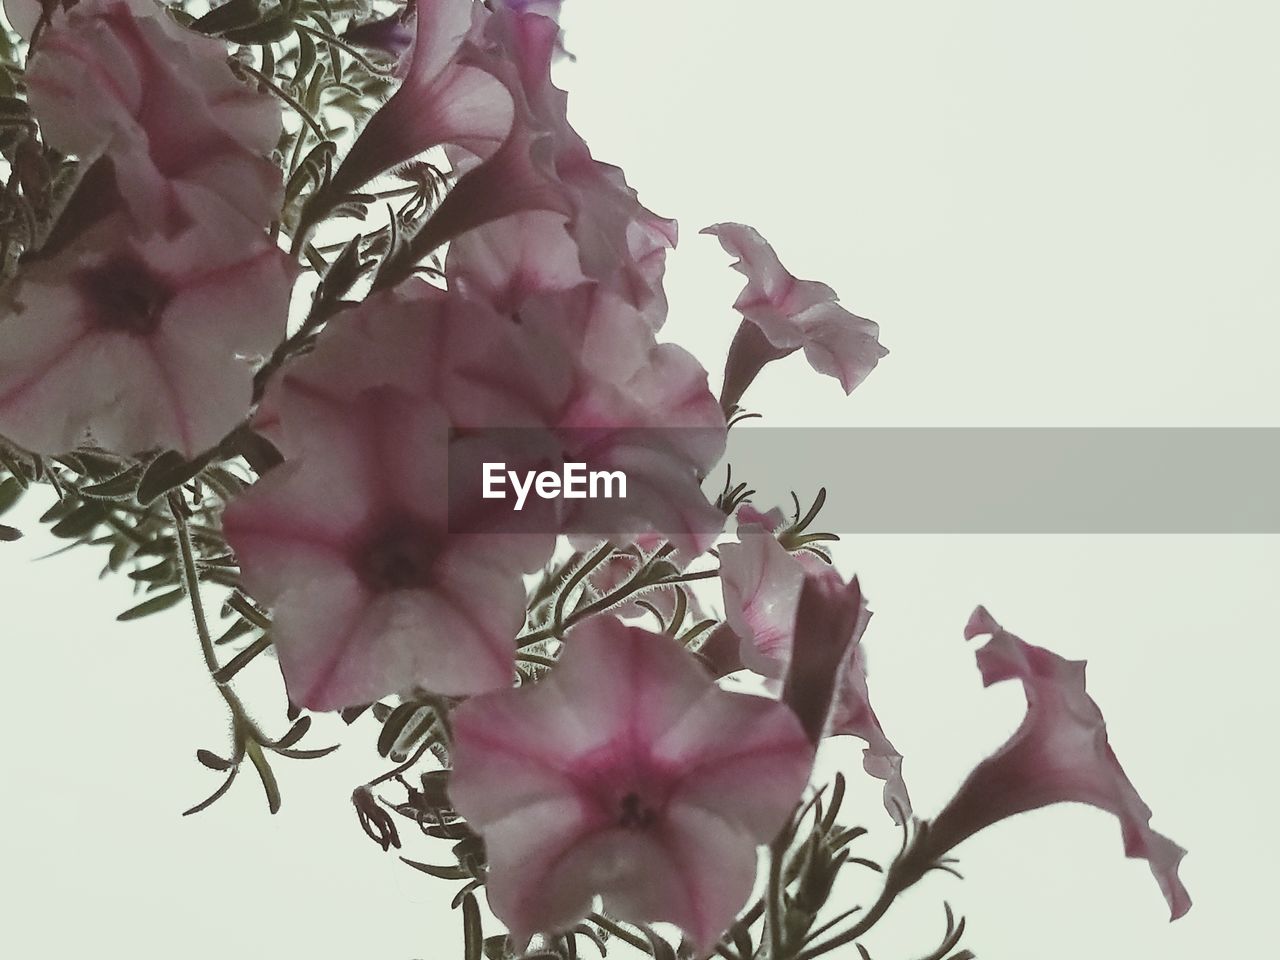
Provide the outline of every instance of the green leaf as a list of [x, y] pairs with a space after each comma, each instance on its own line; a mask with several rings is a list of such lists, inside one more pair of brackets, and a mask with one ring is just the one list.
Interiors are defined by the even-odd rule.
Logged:
[[67, 539], [76, 539], [86, 535], [104, 521], [110, 510], [102, 503], [91, 502], [83, 504], [55, 523], [50, 532], [57, 537]]
[[384, 722], [378, 738], [377, 749], [380, 756], [387, 757], [398, 744], [403, 749], [410, 748], [397, 743], [406, 729], [416, 724], [419, 713], [425, 712], [429, 720], [432, 713], [431, 708], [413, 701], [399, 705], [394, 709]]
[[293, 725], [273, 746], [281, 748], [289, 748], [298, 742], [309, 731], [312, 721], [310, 716], [301, 716]]
[[0, 515], [4, 514], [18, 502], [25, 491], [25, 488], [15, 477], [11, 476], [0, 482]]
[[149, 567], [129, 572], [127, 576], [131, 579], [142, 582], [167, 582], [172, 580], [176, 571], [173, 563], [169, 560], [164, 560]]
[[297, 29], [296, 34], [299, 46], [297, 63], [294, 73], [295, 83], [310, 75], [317, 62], [317, 56], [315, 42], [305, 30]]
[[143, 465], [135, 464], [125, 470], [97, 483], [81, 488], [81, 494], [88, 497], [111, 499], [131, 499], [143, 474]]
[[405, 857], [399, 857], [403, 862], [417, 870], [439, 879], [448, 880], [455, 880], [470, 879], [472, 876], [470, 872], [459, 866], [441, 866], [418, 862]]
[[463, 917], [464, 943], [464, 960], [483, 960], [483, 949], [484, 941], [480, 913], [476, 899], [472, 893], [468, 893], [463, 897], [461, 906]]
[[139, 481], [136, 495], [139, 503], [146, 505], [168, 492], [193, 479], [208, 463], [210, 459], [208, 455], [203, 455], [192, 461], [188, 461], [175, 451], [170, 450], [162, 453], [147, 465]]
[[196, 753], [197, 760], [202, 764], [207, 767], [214, 770], [221, 771], [229, 770], [233, 765], [231, 761], [225, 759], [205, 749], [198, 749]]
[[125, 622], [142, 618], [170, 608], [183, 601], [185, 591], [180, 587], [173, 590], [153, 597], [127, 610], [116, 617], [117, 622]]
[[261, 747], [256, 741], [251, 739], [245, 745], [247, 755], [253, 764], [261, 780], [267, 800], [269, 812], [274, 815], [279, 811], [281, 804], [281, 797], [278, 785], [271, 767], [262, 751]]
[[227, 0], [229, 1], [213, 9], [193, 22], [191, 28], [210, 35], [221, 35], [230, 31], [250, 27], [262, 20], [261, 0]]

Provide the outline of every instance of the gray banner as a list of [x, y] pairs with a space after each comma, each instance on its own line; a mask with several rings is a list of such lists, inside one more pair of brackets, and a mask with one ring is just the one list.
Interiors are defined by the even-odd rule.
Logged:
[[820, 487], [827, 487], [828, 501], [813, 528], [839, 533], [1092, 533], [1145, 534], [1280, 533], [1280, 428], [840, 428], [824, 429], [752, 427], [748, 422], [730, 431], [728, 451], [705, 485], [713, 496], [723, 485], [726, 464], [731, 465], [734, 482], [743, 481], [758, 492], [751, 498], [756, 507], [789, 506], [793, 489], [805, 507]]

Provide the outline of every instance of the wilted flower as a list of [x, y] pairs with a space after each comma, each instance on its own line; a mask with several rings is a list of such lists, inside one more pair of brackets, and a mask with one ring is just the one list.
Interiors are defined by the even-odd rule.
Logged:
[[755, 878], [758, 846], [771, 840], [787, 819], [806, 784], [813, 750], [791, 710], [774, 700], [721, 690], [693, 657], [669, 637], [624, 626], [613, 617], [589, 619], [568, 634], [559, 665], [531, 687], [486, 695], [466, 702], [454, 714], [454, 769], [449, 790], [456, 809], [485, 840], [490, 866], [486, 887], [493, 912], [507, 925], [517, 946], [538, 932], [564, 931], [586, 916], [597, 893], [613, 915], [635, 922], [669, 921], [682, 927], [701, 951], [709, 951], [748, 900]]
[[797, 279], [784, 268], [772, 248], [752, 227], [734, 223], [720, 223], [700, 231], [717, 237], [725, 251], [738, 258], [732, 266], [749, 280], [733, 306], [745, 317], [730, 348], [720, 401], [726, 410], [736, 404], [764, 365], [802, 348], [809, 363], [817, 372], [836, 377], [847, 394], [853, 390], [888, 352], [878, 341], [879, 328], [876, 322], [854, 315], [838, 304], [835, 292], [823, 282]]
[[[912, 810], [901, 770], [902, 757], [887, 737], [870, 703], [861, 638], [871, 617], [856, 578], [846, 586], [828, 564], [805, 550], [790, 555], [772, 534], [753, 522], [739, 525], [739, 542], [721, 545], [721, 578], [727, 623], [741, 637], [741, 663], [768, 678], [805, 678], [831, 685], [825, 694], [804, 692], [805, 710], [822, 712], [809, 718], [809, 726], [823, 736], [853, 735], [865, 741], [864, 768], [867, 773], [883, 781], [885, 807], [897, 821]], [[753, 509], [748, 516], [768, 520]]]
[[281, 106], [269, 93], [256, 91], [235, 77], [228, 65], [226, 44], [182, 28], [153, 0], [82, 0], [65, 13], [57, 9], [31, 60], [25, 76], [30, 102], [48, 144], [88, 162], [104, 155], [114, 162], [119, 189], [135, 219], [153, 231], [183, 226], [172, 219], [183, 214], [174, 188], [179, 184], [195, 184], [213, 191], [260, 227], [278, 217], [283, 182], [279, 168], [266, 157], [275, 147], [282, 130]]
[[1087, 803], [1112, 814], [1119, 819], [1126, 856], [1146, 859], [1175, 919], [1189, 910], [1192, 901], [1178, 876], [1178, 866], [1186, 851], [1148, 826], [1152, 814], [1125, 774], [1109, 744], [1105, 722], [1099, 708], [1085, 690], [1085, 661], [1070, 661], [1007, 632], [984, 608], [977, 607], [965, 628], [966, 639], [989, 634], [991, 639], [975, 653], [985, 686], [1013, 678], [1022, 683], [1028, 710], [1019, 728], [1002, 747], [976, 767], [941, 813], [928, 823], [899, 872], [912, 879], [972, 834], [1008, 817], [1059, 802]]
[[252, 396], [253, 360], [270, 351], [284, 335], [294, 269], [280, 250], [236, 212], [202, 190], [182, 185], [174, 190], [186, 227], [172, 236], [137, 232], [125, 214], [108, 215], [50, 257], [26, 265], [0, 323], [0, 433], [34, 452], [63, 453], [86, 441], [120, 453], [137, 453], [160, 446], [191, 456], [213, 445], [248, 415]]

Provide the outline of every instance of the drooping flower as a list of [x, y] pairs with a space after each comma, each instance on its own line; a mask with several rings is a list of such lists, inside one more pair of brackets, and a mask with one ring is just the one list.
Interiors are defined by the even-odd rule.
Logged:
[[215, 444], [248, 414], [252, 397], [253, 360], [269, 352], [284, 335], [294, 268], [266, 235], [206, 191], [179, 185], [175, 198], [187, 226], [175, 235], [139, 232], [123, 212], [95, 219], [89, 229], [64, 244], [56, 253], [25, 266], [0, 322], [0, 433], [34, 452], [63, 453], [86, 441], [126, 455], [164, 446], [191, 456]]
[[339, 167], [323, 197], [315, 198], [313, 215], [321, 214], [369, 180], [433, 147], [447, 144], [477, 159], [492, 155], [510, 134], [513, 114], [512, 98], [503, 84], [488, 72], [469, 63], [469, 37], [489, 15], [485, 7], [470, 0], [417, 0], [413, 48], [397, 71], [401, 84], [365, 125]]
[[514, 639], [525, 619], [523, 574], [538, 569], [553, 549], [551, 534], [484, 530], [483, 504], [472, 502], [466, 531], [457, 530], [459, 503], [448, 495], [449, 461], [463, 458], [470, 464], [495, 455], [489, 450], [467, 450], [467, 440], [450, 439], [448, 417], [439, 405], [388, 386], [370, 387], [353, 397], [307, 384], [292, 389], [286, 424], [289, 434], [306, 432], [316, 446], [276, 468], [227, 507], [222, 527], [239, 561], [245, 588], [273, 611], [273, 637], [292, 702], [321, 711], [367, 703], [415, 685], [454, 696], [509, 686], [514, 676]]
[[571, 239], [583, 271], [591, 279], [609, 284], [639, 307], [656, 294], [650, 281], [652, 266], [645, 262], [653, 235], [639, 237], [633, 224], [668, 235], [667, 247], [674, 243], [674, 225], [645, 209], [620, 168], [598, 161], [567, 119], [567, 95], [551, 82], [550, 69], [559, 38], [559, 26], [548, 17], [503, 6], [487, 19], [468, 57], [501, 81], [512, 96], [515, 111], [510, 134], [496, 152], [482, 163], [463, 165], [461, 178], [412, 241], [420, 255], [471, 230], [515, 214], [537, 211], [558, 214]]
[[[809, 552], [788, 553], [772, 534], [754, 522], [739, 525], [739, 542], [721, 545], [721, 577], [727, 623], [741, 639], [740, 654], [742, 664], [768, 678], [815, 677], [833, 685], [827, 695], [803, 694], [806, 703], [820, 707], [823, 717], [810, 718], [810, 725], [824, 736], [854, 735], [868, 743], [863, 755], [864, 771], [885, 783], [883, 794], [886, 808], [899, 823], [912, 809], [902, 773], [902, 757], [885, 734], [868, 696], [865, 652], [860, 641], [871, 618], [856, 578], [846, 586], [831, 567]], [[753, 510], [748, 514], [755, 519], [771, 519]]]
[[734, 305], [744, 318], [732, 343], [726, 365], [721, 401], [726, 410], [736, 404], [759, 372], [766, 364], [802, 348], [809, 363], [817, 372], [836, 377], [847, 394], [851, 392], [888, 352], [878, 341], [879, 327], [875, 322], [853, 314], [838, 304], [835, 292], [824, 283], [798, 279], [784, 268], [770, 245], [751, 227], [734, 223], [722, 223], [705, 228], [702, 233], [715, 235], [727, 252], [738, 258], [732, 267], [747, 277], [747, 283]]
[[278, 216], [282, 190], [281, 171], [267, 158], [282, 133], [282, 107], [269, 93], [257, 91], [235, 77], [228, 65], [226, 44], [178, 26], [163, 7], [149, 0], [82, 0], [65, 13], [58, 9], [40, 40], [25, 75], [31, 106], [49, 145], [89, 162], [103, 155], [113, 160], [120, 190], [134, 218], [149, 229], [180, 228], [181, 207], [175, 191], [178, 184], [194, 184], [209, 189], [261, 227]]
[[911, 880], [969, 836], [1005, 818], [1060, 802], [1083, 802], [1112, 814], [1119, 820], [1126, 856], [1146, 859], [1175, 920], [1191, 908], [1190, 898], [1178, 875], [1178, 866], [1186, 851], [1149, 827], [1152, 814], [1124, 772], [1109, 745], [1104, 717], [1085, 687], [1085, 661], [1072, 661], [1027, 643], [1004, 629], [984, 608], [978, 606], [965, 627], [966, 640], [986, 634], [991, 638], [975, 653], [985, 686], [1013, 678], [1022, 684], [1028, 707], [1021, 725], [1001, 748], [976, 766], [943, 811], [927, 825], [899, 871]]
[[808, 779], [813, 751], [793, 713], [779, 701], [721, 690], [694, 657], [666, 636], [624, 626], [613, 617], [596, 617], [570, 631], [559, 664], [534, 686], [473, 698], [454, 712], [454, 769], [448, 791], [456, 808], [484, 839], [489, 861], [487, 888], [490, 906], [521, 946], [535, 933], [564, 931], [586, 916], [597, 893], [613, 915], [635, 922], [667, 921], [681, 926], [700, 950], [708, 953], [748, 899], [755, 880], [758, 846], [771, 840], [791, 813]]

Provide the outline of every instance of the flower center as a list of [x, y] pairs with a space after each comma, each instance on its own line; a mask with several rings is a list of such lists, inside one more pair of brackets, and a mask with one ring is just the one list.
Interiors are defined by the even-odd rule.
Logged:
[[357, 552], [356, 567], [363, 582], [375, 592], [389, 592], [399, 590], [429, 587], [433, 581], [433, 567], [440, 553], [441, 537], [429, 526], [413, 518], [397, 516], [380, 523], [375, 534], [363, 543]]
[[76, 278], [78, 287], [91, 306], [94, 323], [100, 328], [140, 336], [147, 336], [154, 332], [172, 295], [169, 286], [133, 256], [117, 256], [98, 266], [80, 272]]
[[625, 829], [640, 830], [648, 829], [655, 822], [656, 814], [652, 808], [644, 804], [640, 796], [635, 792], [630, 792], [623, 796], [620, 802], [620, 814], [617, 825]]

